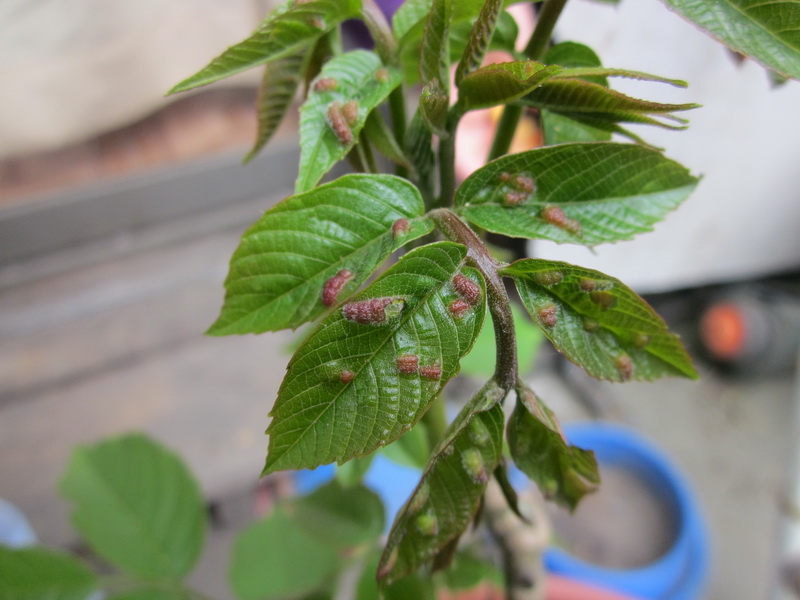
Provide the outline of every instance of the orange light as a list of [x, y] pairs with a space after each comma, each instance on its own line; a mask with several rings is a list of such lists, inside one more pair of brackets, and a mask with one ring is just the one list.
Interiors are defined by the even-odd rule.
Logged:
[[727, 360], [734, 359], [740, 356], [746, 343], [746, 328], [745, 317], [740, 307], [731, 303], [721, 303], [713, 306], [706, 311], [701, 319], [700, 326], [701, 336], [704, 344], [711, 354], [718, 358]]

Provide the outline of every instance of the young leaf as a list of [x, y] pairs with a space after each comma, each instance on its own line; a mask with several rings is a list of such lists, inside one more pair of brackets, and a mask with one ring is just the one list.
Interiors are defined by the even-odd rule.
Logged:
[[685, 168], [654, 150], [638, 145], [599, 142], [566, 144], [542, 148], [503, 157], [491, 162], [468, 177], [457, 191], [455, 202], [460, 214], [474, 224], [490, 231], [514, 237], [541, 238], [561, 243], [577, 243], [589, 245], [628, 239], [639, 233], [647, 231], [686, 198], [699, 182]]
[[419, 112], [426, 125], [432, 132], [441, 137], [448, 135], [445, 130], [449, 106], [449, 97], [447, 91], [441, 87], [439, 80], [432, 80], [422, 88], [419, 103]]
[[172, 94], [188, 90], [211, 83], [275, 59], [295, 53], [298, 49], [310, 45], [313, 41], [345, 20], [357, 16], [361, 9], [361, 0], [312, 0], [296, 3], [290, 8], [285, 6], [269, 16], [250, 37], [229, 48], [199, 72], [176, 85], [167, 94]]
[[419, 108], [410, 122], [404, 141], [407, 155], [419, 177], [420, 187], [427, 199], [432, 193], [432, 184], [431, 177], [436, 161], [432, 143], [432, 134], [430, 128], [425, 124]]
[[400, 73], [395, 68], [383, 66], [377, 54], [364, 50], [356, 50], [333, 58], [325, 65], [313, 84], [308, 98], [301, 108], [299, 125], [301, 154], [298, 177], [295, 186], [295, 193], [304, 192], [314, 187], [336, 162], [342, 159], [354, 146], [370, 112], [381, 103], [400, 82]]
[[245, 163], [249, 162], [267, 144], [282, 121], [293, 101], [302, 78], [302, 66], [309, 52], [305, 49], [295, 54], [288, 55], [271, 62], [266, 65], [259, 90], [257, 102], [258, 116], [258, 130], [256, 140], [253, 147], [244, 159]]
[[689, 85], [683, 80], [672, 79], [637, 71], [622, 69], [617, 69], [598, 67], [574, 67], [565, 69], [555, 76], [555, 80], [574, 78], [590, 81], [594, 80], [601, 81], [609, 77], [619, 77], [652, 82], [665, 83], [677, 87], [685, 88]]
[[458, 86], [465, 75], [479, 68], [492, 39], [495, 27], [503, 8], [503, 0], [487, 0], [482, 8], [479, 16], [472, 26], [462, 57], [458, 65], [455, 75], [455, 81]]
[[547, 66], [534, 61], [520, 61], [514, 62], [491, 64], [466, 74], [461, 81], [459, 88], [459, 104], [466, 110], [471, 110], [490, 107], [515, 101], [540, 86], [546, 80], [552, 77], [561, 71], [562, 67], [555, 65]]
[[388, 586], [380, 586], [375, 577], [375, 573], [380, 556], [376, 551], [366, 563], [361, 576], [356, 586], [354, 600], [437, 600], [436, 588], [431, 578], [422, 574], [412, 574]]
[[[514, 55], [515, 47], [519, 32], [517, 24], [513, 16], [504, 11], [499, 14], [492, 37], [486, 50], [497, 50]], [[472, 21], [454, 23], [450, 29], [450, 63], [458, 63], [466, 50], [472, 30]]]
[[[698, 104], [668, 104], [652, 102], [631, 97], [598, 84], [578, 78], [563, 79], [551, 78], [539, 87], [522, 98], [521, 102], [526, 105], [559, 113], [577, 120], [585, 121], [592, 126], [595, 122], [608, 123], [629, 122], [652, 125], [670, 129], [683, 129], [685, 121], [673, 115], [673, 112], [699, 108]], [[672, 125], [656, 119], [648, 115], [657, 115], [663, 118], [677, 122], [682, 125]]]
[[[390, 175], [347, 175], [305, 193], [287, 198], [269, 210], [243, 235], [239, 246], [233, 255], [226, 283], [226, 297], [220, 316], [207, 333], [213, 335], [258, 333], [296, 327], [316, 317], [357, 289], [380, 263], [404, 244], [431, 231], [432, 223], [421, 217], [425, 206], [416, 188], [405, 180]], [[340, 278], [338, 292], [323, 298], [326, 289], [337, 283], [336, 277]]]
[[525, 308], [557, 349], [596, 378], [619, 382], [632, 379], [651, 380], [667, 375], [696, 378], [697, 374], [687, 353], [677, 336], [669, 332], [666, 324], [648, 304], [620, 281], [597, 271], [574, 266], [566, 263], [539, 259], [522, 259], [503, 269], [502, 274], [513, 277]]
[[61, 483], [61, 491], [73, 504], [72, 523], [99, 555], [131, 573], [150, 578], [181, 578], [192, 569], [202, 548], [206, 525], [205, 505], [197, 483], [177, 455], [141, 434], [133, 434], [78, 448], [73, 454], [66, 474]]
[[70, 555], [41, 548], [10, 549], [0, 545], [0, 598], [12, 600], [85, 600], [97, 586], [97, 578], [84, 564]]
[[800, 20], [800, 4], [795, 0], [777, 0], [769, 2], [753, 2], [749, 0], [722, 0], [715, 2], [699, 0], [662, 0], [671, 8], [735, 51], [753, 58], [767, 67], [794, 79], [800, 79], [800, 36], [797, 31]]
[[[272, 412], [273, 419], [267, 431], [270, 436], [265, 473], [288, 468], [310, 468], [335, 461], [342, 463], [356, 456], [362, 456], [395, 440], [418, 421], [449, 379], [458, 372], [458, 360], [468, 352], [479, 332], [484, 319], [483, 282], [477, 271], [463, 268], [466, 252], [465, 247], [448, 242], [441, 242], [419, 248], [409, 253], [364, 291], [327, 317], [308, 338], [291, 360]], [[451, 305], [461, 299], [451, 280], [460, 273], [478, 286], [481, 298], [464, 311], [453, 311]]]
[[322, 540], [329, 545], [346, 548], [365, 544], [376, 541], [384, 529], [385, 514], [383, 504], [377, 494], [360, 484], [344, 487], [336, 479], [308, 495], [297, 499], [286, 509], [291, 515], [295, 522], [309, 534]]
[[518, 397], [513, 414], [507, 425], [507, 434], [510, 451], [516, 466], [536, 482], [545, 497], [573, 510], [583, 496], [596, 490], [600, 482], [597, 464], [594, 453], [568, 444], [551, 410], [529, 389], [523, 387], [517, 390]]
[[[556, 44], [549, 48], [544, 57], [543, 62], [548, 65], [555, 64], [565, 67], [571, 68], [586, 67], [602, 67], [601, 61], [597, 54], [589, 47], [579, 43], [566, 41]], [[608, 86], [607, 78], [602, 76], [588, 76], [582, 78], [600, 85]]]
[[301, 527], [297, 521], [278, 509], [265, 519], [244, 530], [237, 538], [234, 544], [230, 570], [230, 581], [234, 591], [240, 600], [283, 600], [313, 593], [321, 588], [334, 576], [340, 565], [341, 560], [336, 548], [322, 542]]
[[426, 19], [423, 35], [419, 67], [421, 80], [424, 84], [437, 79], [446, 86], [449, 81], [447, 58], [448, 54], [448, 32], [453, 15], [452, 0], [433, 0], [431, 9]]
[[397, 516], [392, 528], [378, 568], [378, 578], [389, 584], [415, 571], [461, 535], [475, 515], [489, 478], [502, 457], [502, 438], [504, 418], [501, 401], [506, 393], [493, 382], [489, 382], [476, 395], [448, 428], [439, 446], [435, 451], [417, 487], [406, 504]]
[[387, 158], [396, 164], [410, 169], [414, 169], [405, 154], [399, 145], [394, 135], [388, 126], [379, 110], [373, 110], [368, 117], [363, 132], [367, 140], [374, 145], [377, 150]]

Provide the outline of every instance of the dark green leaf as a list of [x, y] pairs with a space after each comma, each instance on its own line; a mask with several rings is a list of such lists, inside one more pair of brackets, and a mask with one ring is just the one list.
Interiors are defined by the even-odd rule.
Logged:
[[[418, 421], [449, 379], [457, 373], [459, 360], [471, 347], [483, 323], [485, 305], [483, 298], [464, 312], [451, 313], [450, 305], [460, 298], [451, 281], [461, 272], [482, 290], [483, 282], [477, 271], [463, 268], [467, 252], [463, 246], [447, 242], [420, 247], [409, 253], [364, 291], [328, 316], [308, 338], [291, 360], [271, 415], [269, 450], [265, 473], [288, 468], [309, 468], [334, 461], [342, 463], [356, 456], [363, 456], [396, 439]], [[404, 374], [398, 366], [408, 356], [417, 357], [418, 369]]]
[[355, 589], [355, 600], [437, 600], [435, 585], [429, 576], [413, 574], [404, 578], [391, 585], [379, 587], [375, 574], [380, 556], [377, 551], [367, 562]]
[[[231, 261], [230, 271], [226, 281], [226, 299], [219, 318], [207, 333], [214, 335], [256, 333], [296, 327], [318, 316], [327, 309], [323, 301], [323, 291], [328, 281], [345, 271], [350, 273], [333, 303], [337, 303], [357, 289], [383, 260], [407, 242], [431, 231], [432, 224], [422, 217], [424, 206], [416, 188], [405, 180], [387, 175], [348, 175], [300, 195], [289, 197], [266, 212], [244, 235]], [[404, 224], [407, 219], [407, 227], [393, 227], [394, 223]]]
[[486, 0], [477, 19], [472, 26], [463, 54], [456, 71], [455, 76], [456, 85], [459, 85], [464, 76], [480, 67], [486, 52], [491, 42], [496, 25], [503, 8], [503, 0]]
[[132, 434], [75, 449], [61, 487], [63, 494], [73, 502], [72, 523], [99, 555], [124, 569], [143, 577], [179, 578], [187, 574], [193, 567], [202, 548], [206, 526], [205, 506], [198, 484], [178, 456], [144, 435]]
[[458, 552], [455, 557], [450, 568], [444, 573], [447, 584], [447, 588], [451, 590], [466, 590], [474, 588], [485, 582], [490, 582], [499, 587], [503, 585], [503, 574], [497, 567], [487, 560], [482, 560], [464, 552]]
[[455, 201], [460, 213], [477, 226], [512, 237], [541, 238], [561, 243], [577, 243], [589, 245], [628, 239], [639, 233], [646, 232], [686, 198], [699, 182], [685, 168], [652, 149], [637, 145], [600, 142], [566, 144], [542, 148], [506, 156], [491, 162], [468, 177], [457, 191]]
[[229, 48], [199, 72], [183, 81], [170, 90], [169, 94], [180, 92], [211, 83], [275, 59], [295, 53], [298, 48], [310, 45], [313, 41], [345, 20], [357, 16], [361, 9], [361, 0], [313, 0], [295, 3], [291, 8], [277, 11], [269, 16], [250, 37]]
[[501, 461], [498, 465], [494, 472], [494, 476], [509, 508], [525, 523], [529, 523], [529, 519], [521, 512], [519, 505], [519, 498], [517, 493], [510, 481], [505, 463], [505, 461]]
[[103, 597], [107, 600], [195, 600], [197, 597], [187, 590], [178, 588], [174, 589], [166, 590], [159, 587], [148, 587], [145, 583], [141, 589], [131, 590], [116, 593]]
[[363, 132], [369, 142], [382, 154], [387, 158], [396, 164], [410, 169], [413, 168], [402, 150], [398, 144], [396, 138], [389, 128], [379, 110], [373, 110], [368, 117]]
[[[637, 99], [592, 82], [577, 78], [565, 79], [551, 78], [520, 100], [523, 104], [560, 113], [573, 119], [584, 120], [591, 125], [595, 122], [606, 123], [628, 122], [652, 125], [670, 129], [684, 129], [685, 121], [673, 115], [673, 112], [699, 108], [698, 104], [666, 104]], [[649, 115], [657, 115], [665, 119], [677, 122], [677, 126], [654, 118]]]
[[317, 537], [310, 535], [295, 521], [279, 510], [262, 521], [244, 530], [235, 541], [230, 571], [230, 580], [234, 591], [241, 600], [284, 600], [318, 591], [333, 577], [340, 565], [340, 558], [335, 548], [320, 541]]
[[537, 484], [545, 497], [573, 510], [583, 496], [596, 490], [600, 482], [594, 453], [568, 444], [552, 412], [533, 392], [521, 387], [517, 392], [518, 397], [513, 414], [507, 426], [507, 435], [511, 454], [517, 466]]
[[[603, 67], [599, 57], [592, 49], [585, 45], [569, 41], [556, 44], [549, 48], [543, 60], [546, 65], [555, 64], [570, 68], [585, 67]], [[586, 81], [591, 81], [600, 85], [608, 86], [607, 78], [602, 76], [595, 76], [593, 77], [585, 77]]]
[[431, 10], [426, 19], [425, 26], [423, 33], [419, 65], [421, 81], [424, 87], [433, 82], [438, 82], [438, 87], [446, 98], [447, 97], [449, 84], [449, 68], [448, 61], [449, 57], [448, 36], [449, 29], [453, 16], [452, 0], [433, 0]]
[[650, 380], [667, 375], [696, 378], [697, 374], [687, 353], [677, 336], [669, 332], [667, 325], [648, 304], [620, 281], [597, 271], [549, 260], [523, 259], [502, 270], [503, 275], [513, 276], [523, 303], [533, 319], [560, 352], [595, 377], [617, 382], [631, 379]]
[[513, 62], [491, 64], [471, 72], [462, 79], [459, 88], [459, 104], [467, 110], [486, 108], [515, 101], [540, 86], [546, 80], [560, 72], [562, 68], [557, 65], [546, 66], [534, 61], [519, 61]]
[[11, 549], [0, 545], [0, 598], [7, 600], [85, 600], [97, 585], [97, 578], [85, 565], [70, 555], [40, 548]]
[[467, 405], [448, 428], [439, 446], [435, 451], [417, 487], [406, 504], [396, 517], [383, 553], [378, 571], [378, 579], [391, 583], [415, 571], [461, 535], [475, 515], [489, 478], [502, 457], [502, 432], [504, 419], [501, 401], [506, 393], [490, 381]]
[[735, 51], [753, 58], [768, 67], [791, 78], [800, 79], [800, 3], [796, 0], [778, 0], [767, 2], [755, 2], [751, 0], [716, 0], [712, 2], [705, 0], [662, 0], [671, 8]]
[[286, 509], [297, 524], [309, 534], [322, 540], [330, 545], [340, 547], [352, 547], [376, 541], [384, 529], [385, 513], [383, 504], [376, 494], [362, 485], [344, 487], [336, 479], [308, 495], [297, 499]]
[[[487, 50], [498, 50], [511, 54], [515, 54], [515, 46], [519, 31], [516, 21], [509, 13], [504, 11], [500, 15], [495, 26], [495, 29]], [[468, 21], [453, 24], [450, 29], [450, 63], [456, 63], [460, 60], [466, 49], [472, 29], [472, 23]]]
[[407, 154], [420, 179], [422, 190], [431, 190], [431, 177], [435, 163], [435, 155], [433, 150], [431, 130], [426, 125], [418, 109], [409, 125], [404, 142]]
[[377, 54], [364, 50], [357, 50], [335, 57], [326, 64], [313, 84], [308, 98], [301, 108], [299, 125], [301, 154], [298, 177], [295, 186], [296, 194], [313, 188], [336, 162], [344, 158], [356, 142], [370, 112], [386, 99], [393, 89], [399, 86], [401, 75], [396, 69], [383, 66]]
[[249, 162], [267, 144], [282, 121], [293, 101], [302, 78], [302, 66], [309, 51], [304, 49], [300, 52], [283, 57], [266, 64], [257, 100], [258, 120], [258, 131], [254, 146], [244, 159], [245, 163]]
[[351, 487], [361, 483], [364, 476], [371, 467], [375, 454], [364, 457], [355, 458], [344, 464], [337, 467], [335, 475], [338, 482], [345, 487]]

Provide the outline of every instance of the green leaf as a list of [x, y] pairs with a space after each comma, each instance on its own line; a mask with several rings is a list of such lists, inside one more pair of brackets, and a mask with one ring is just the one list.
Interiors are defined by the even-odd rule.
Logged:
[[387, 158], [396, 164], [410, 169], [414, 169], [403, 151], [400, 147], [394, 135], [388, 126], [379, 110], [373, 110], [368, 117], [363, 132], [369, 142], [382, 154]]
[[[544, 57], [543, 62], [548, 65], [555, 64], [570, 68], [585, 67], [602, 67], [601, 61], [597, 54], [589, 47], [579, 43], [566, 41], [556, 44], [549, 48]], [[591, 81], [600, 85], [608, 86], [607, 78], [603, 76], [596, 76], [592, 77], [584, 77], [587, 81]]]
[[448, 135], [445, 130], [449, 107], [449, 97], [447, 91], [442, 88], [438, 80], [433, 80], [424, 86], [421, 92], [419, 106], [419, 112], [427, 127], [434, 133], [442, 137]]
[[448, 92], [449, 82], [449, 61], [448, 32], [453, 16], [452, 0], [433, 0], [431, 10], [427, 17], [423, 33], [419, 65], [421, 82], [425, 86], [434, 81], [439, 81], [439, 87], [446, 97]]
[[413, 166], [419, 177], [420, 185], [423, 190], [430, 190], [432, 185], [431, 178], [436, 160], [432, 144], [432, 132], [425, 123], [419, 108], [409, 124], [404, 141], [406, 152]]
[[250, 37], [229, 48], [200, 71], [172, 88], [167, 94], [172, 94], [188, 90], [211, 83], [264, 63], [295, 53], [298, 49], [308, 46], [319, 37], [346, 19], [357, 16], [361, 9], [361, 0], [313, 0], [295, 3], [291, 8], [285, 7], [268, 16], [255, 32]]
[[503, 585], [503, 574], [496, 566], [485, 560], [479, 559], [465, 552], [457, 552], [451, 567], [444, 573], [447, 586], [449, 590], [467, 590], [472, 589], [485, 582], [490, 582], [499, 587]]
[[245, 163], [249, 162], [267, 144], [282, 121], [293, 101], [302, 78], [302, 67], [309, 52], [305, 49], [300, 52], [282, 57], [266, 65], [259, 90], [257, 102], [258, 120], [258, 128], [256, 140], [253, 147], [244, 159]]
[[362, 574], [357, 583], [355, 591], [355, 600], [437, 600], [435, 585], [430, 577], [414, 574], [404, 578], [391, 585], [385, 586], [379, 586], [375, 576], [380, 554], [375, 552], [366, 563]]
[[490, 107], [515, 101], [540, 86], [546, 80], [560, 72], [562, 68], [557, 65], [546, 66], [537, 62], [528, 60], [521, 61], [491, 64], [471, 72], [462, 79], [459, 88], [459, 104], [466, 110], [471, 110]]
[[[495, 25], [495, 29], [488, 46], [487, 50], [499, 50], [513, 55], [515, 51], [515, 46], [519, 31], [516, 21], [509, 13], [504, 11], [500, 15]], [[472, 21], [453, 23], [450, 29], [450, 63], [457, 63], [461, 58], [467, 48], [472, 30]]]
[[496, 233], [516, 237], [548, 239], [560, 243], [595, 244], [630, 239], [636, 234], [648, 231], [670, 211], [677, 207], [691, 192], [699, 181], [684, 168], [655, 150], [637, 145], [599, 142], [562, 144], [506, 156], [491, 162], [468, 177], [457, 191], [455, 201], [460, 213], [475, 225]]
[[535, 259], [522, 259], [503, 269], [502, 274], [513, 277], [524, 305], [533, 319], [560, 352], [595, 377], [618, 382], [631, 379], [650, 380], [667, 375], [696, 378], [697, 374], [687, 353], [677, 336], [669, 332], [667, 325], [648, 304], [620, 281], [602, 273], [561, 262]]
[[336, 549], [311, 535], [293, 519], [280, 510], [276, 510], [270, 516], [246, 529], [238, 536], [234, 544], [230, 572], [230, 581], [234, 591], [240, 600], [285, 600], [320, 590], [335, 574], [340, 566], [341, 560]]
[[501, 402], [506, 393], [491, 380], [472, 399], [448, 428], [439, 446], [435, 451], [417, 487], [404, 507], [398, 514], [389, 535], [378, 569], [378, 579], [391, 583], [415, 571], [461, 535], [475, 515], [489, 478], [502, 457], [502, 438], [504, 418]]
[[[598, 84], [578, 78], [560, 79], [554, 77], [549, 79], [536, 89], [522, 98], [521, 102], [526, 105], [553, 111], [590, 124], [628, 122], [652, 125], [670, 129], [685, 129], [685, 120], [676, 117], [671, 113], [698, 108], [698, 104], [667, 104], [647, 101], [631, 97]], [[649, 115], [657, 115], [665, 119], [677, 122], [677, 126], [654, 118]]]
[[151, 588], [144, 585], [141, 589], [131, 590], [116, 593], [103, 597], [107, 600], [195, 600], [196, 596], [189, 591], [184, 589], [165, 590], [158, 587]]
[[412, 28], [424, 22], [431, 10], [432, 0], [407, 0], [397, 9], [392, 18], [392, 27], [396, 38], [400, 40], [410, 32]]
[[299, 193], [313, 188], [335, 163], [345, 157], [355, 144], [370, 112], [388, 97], [392, 90], [399, 85], [401, 77], [399, 70], [383, 66], [379, 57], [374, 53], [364, 50], [356, 50], [333, 58], [322, 69], [311, 88], [312, 92], [301, 108], [299, 125], [301, 154], [298, 174], [294, 192]]
[[594, 453], [568, 444], [552, 412], [531, 390], [522, 387], [516, 391], [518, 396], [514, 411], [507, 427], [507, 436], [511, 454], [517, 466], [537, 484], [545, 497], [573, 510], [583, 496], [596, 490], [600, 482], [597, 464]]
[[297, 499], [286, 509], [295, 521], [309, 534], [320, 539], [329, 545], [346, 548], [375, 542], [384, 530], [385, 513], [382, 501], [375, 493], [360, 484], [346, 487], [335, 479], [309, 495]]
[[351, 487], [361, 483], [365, 475], [371, 467], [375, 454], [364, 457], [356, 458], [342, 465], [338, 466], [335, 473], [336, 479], [343, 487]]
[[464, 76], [480, 67], [486, 52], [491, 42], [496, 25], [503, 8], [503, 0], [487, 0], [482, 8], [477, 20], [473, 24], [461, 59], [458, 65], [455, 75], [455, 81], [458, 86]]
[[[311, 468], [334, 461], [342, 463], [356, 456], [363, 456], [396, 439], [418, 421], [449, 379], [457, 373], [459, 360], [471, 347], [483, 323], [485, 304], [482, 300], [455, 316], [449, 306], [460, 298], [451, 281], [459, 272], [483, 289], [483, 281], [476, 270], [463, 268], [467, 249], [450, 241], [420, 247], [409, 253], [364, 291], [352, 298], [350, 302], [328, 316], [312, 333], [291, 360], [272, 412], [273, 419], [267, 431], [270, 436], [265, 473], [288, 468]], [[400, 373], [398, 357], [416, 356], [419, 369]], [[380, 310], [365, 310], [364, 300], [379, 303]], [[358, 313], [363, 322], [346, 318], [345, 313], [354, 318]], [[410, 359], [400, 359], [406, 368]]]
[[554, 80], [576, 78], [588, 81], [601, 81], [609, 77], [619, 77], [652, 82], [665, 83], [677, 87], [684, 88], [688, 87], [688, 83], [682, 80], [667, 78], [638, 71], [614, 68], [592, 67], [574, 67], [565, 69], [555, 76]]
[[754, 2], [750, 0], [716, 0], [712, 2], [704, 0], [662, 0], [671, 8], [735, 51], [753, 58], [765, 66], [794, 79], [800, 79], [800, 3], [796, 0], [777, 0], [769, 2]]
[[225, 285], [227, 292], [221, 315], [207, 332], [212, 335], [258, 333], [296, 327], [317, 317], [328, 308], [323, 303], [323, 291], [328, 281], [345, 271], [339, 296], [331, 299], [336, 303], [356, 290], [382, 261], [407, 242], [430, 232], [433, 224], [421, 217], [425, 209], [419, 193], [414, 186], [405, 180], [390, 175], [348, 175], [305, 193], [287, 198], [266, 212], [243, 236], [233, 256]]
[[41, 548], [10, 549], [0, 545], [0, 598], [11, 600], [85, 600], [97, 586], [97, 578], [85, 565], [75, 558], [67, 554]]
[[62, 493], [73, 502], [72, 522], [97, 554], [126, 570], [143, 577], [181, 578], [192, 569], [202, 549], [206, 526], [205, 506], [198, 484], [178, 456], [144, 435], [131, 434], [75, 449], [66, 474], [61, 483]]

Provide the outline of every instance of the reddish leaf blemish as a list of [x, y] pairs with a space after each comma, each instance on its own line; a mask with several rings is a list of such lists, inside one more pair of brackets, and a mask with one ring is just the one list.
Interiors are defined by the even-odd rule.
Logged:
[[417, 372], [418, 368], [418, 356], [409, 354], [401, 355], [396, 357], [396, 366], [399, 373], [404, 374], [413, 374]]
[[335, 78], [327, 77], [325, 78], [321, 78], [316, 81], [313, 86], [313, 90], [318, 93], [329, 91], [336, 90], [338, 86], [338, 82]]
[[558, 314], [558, 308], [553, 304], [549, 304], [537, 310], [537, 317], [541, 324], [548, 328], [552, 328], [557, 324]]
[[470, 304], [466, 301], [462, 299], [457, 299], [449, 304], [448, 309], [452, 316], [456, 318], [460, 318], [464, 316], [471, 308]]
[[422, 377], [433, 380], [437, 380], [441, 378], [442, 372], [441, 366], [437, 364], [419, 366], [419, 373]]
[[342, 306], [342, 315], [348, 320], [364, 324], [382, 324], [389, 318], [397, 317], [402, 311], [404, 304], [404, 299], [393, 297], [385, 297], [351, 302]]
[[346, 283], [352, 278], [353, 274], [348, 269], [344, 269], [339, 271], [336, 275], [328, 279], [323, 288], [322, 297], [322, 301], [325, 306], [329, 307], [334, 305], [339, 294]]
[[351, 144], [353, 140], [352, 136], [352, 132], [342, 112], [342, 105], [338, 102], [333, 102], [328, 106], [327, 117], [329, 125], [339, 141], [343, 145], [347, 145]]
[[455, 288], [459, 295], [472, 305], [476, 305], [481, 300], [481, 291], [480, 286], [473, 281], [462, 274], [458, 273], [452, 280], [454, 288]]
[[393, 223], [392, 228], [393, 237], [396, 238], [400, 237], [406, 234], [410, 229], [410, 224], [408, 220], [404, 218], [400, 218]]

